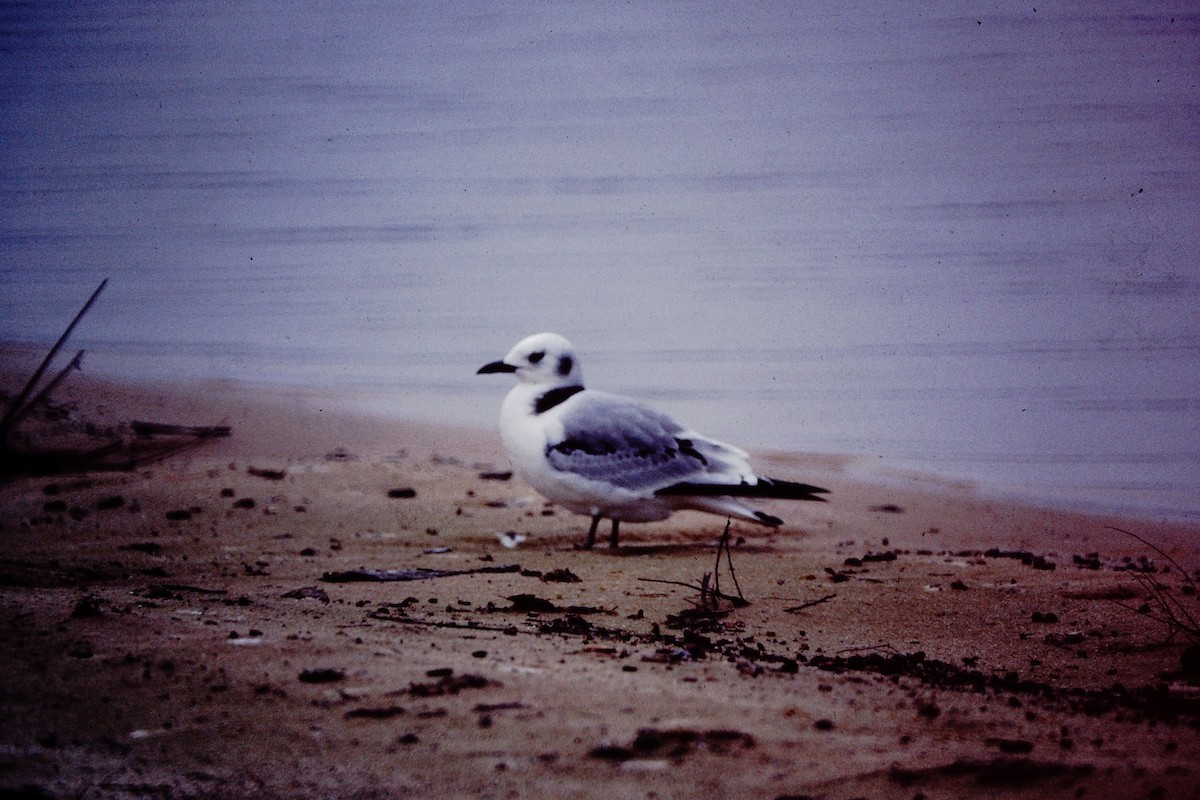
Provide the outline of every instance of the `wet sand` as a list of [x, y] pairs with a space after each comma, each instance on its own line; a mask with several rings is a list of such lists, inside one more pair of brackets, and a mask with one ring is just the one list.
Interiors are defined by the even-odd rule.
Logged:
[[[1195, 797], [1200, 760], [1200, 689], [1193, 638], [1158, 619], [1169, 605], [1200, 618], [1200, 603], [1182, 571], [1200, 570], [1200, 529], [1167, 522], [1092, 516], [992, 500], [970, 488], [909, 476], [886, 482], [865, 479], [851, 460], [801, 455], [756, 457], [764, 472], [829, 487], [830, 503], [764, 506], [788, 521], [780, 531], [733, 523], [729, 559], [720, 561], [720, 590], [748, 602], [702, 603], [696, 586], [714, 573], [724, 519], [683, 513], [662, 524], [624, 526], [621, 549], [579, 551], [587, 520], [553, 508], [508, 471], [496, 434], [349, 415], [318, 394], [270, 392], [233, 384], [124, 387], [80, 374], [55, 393], [58, 414], [38, 413], [19, 428], [32, 446], [91, 446], [122, 436], [129, 420], [232, 427], [232, 435], [128, 471], [7, 477], [0, 485], [1, 789], [31, 797], [965, 797]], [[1161, 548], [1178, 564], [1113, 528], [1128, 530]], [[505, 532], [528, 536], [516, 549], [501, 546]]]

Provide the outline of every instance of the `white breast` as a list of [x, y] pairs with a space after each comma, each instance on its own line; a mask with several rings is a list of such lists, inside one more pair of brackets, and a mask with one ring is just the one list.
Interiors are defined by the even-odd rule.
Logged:
[[500, 428], [502, 441], [515, 468], [530, 485], [549, 500], [576, 513], [590, 516], [595, 514], [632, 522], [642, 522], [666, 519], [672, 511], [671, 504], [647, 492], [633, 491], [557, 470], [547, 460], [547, 445], [563, 440], [563, 427], [559, 419], [559, 407], [540, 414], [533, 414], [533, 402], [542, 392], [535, 387], [518, 384], [508, 393], [501, 407]]

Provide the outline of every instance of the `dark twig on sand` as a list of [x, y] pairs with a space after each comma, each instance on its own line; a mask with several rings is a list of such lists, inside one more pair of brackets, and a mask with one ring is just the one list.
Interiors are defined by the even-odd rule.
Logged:
[[[729, 544], [731, 523], [727, 520], [724, 530], [718, 545], [715, 564], [713, 572], [704, 574], [698, 584], [650, 578], [642, 578], [638, 580], [675, 585], [696, 590], [699, 594], [699, 600], [696, 604], [699, 608], [711, 611], [717, 611], [722, 600], [729, 601], [734, 607], [743, 607], [751, 604], [745, 598], [735, 575]], [[737, 592], [736, 596], [723, 593], [720, 589], [721, 554], [725, 555], [731, 577]]]
[[319, 580], [334, 583], [363, 582], [402, 582], [474, 574], [497, 574], [519, 572], [521, 566], [513, 564], [456, 570], [421, 568], [397, 569], [359, 569], [324, 573]]
[[701, 583], [692, 583], [662, 579], [647, 578], [643, 577], [638, 579], [640, 581], [672, 585], [690, 589], [700, 592], [702, 597], [706, 592], [714, 598], [728, 601], [739, 608], [751, 604], [743, 597], [733, 596], [722, 593], [707, 585], [706, 581], [710, 580], [710, 575], [706, 573]]
[[207, 426], [189, 426], [138, 421], [130, 421], [130, 428], [136, 435], [146, 437], [158, 435], [194, 437], [200, 439], [229, 437], [232, 432], [229, 425]]
[[33, 408], [46, 400], [71, 372], [81, 370], [83, 358], [85, 351], [80, 350], [64, 368], [30, 401], [22, 408], [18, 410], [11, 423], [13, 427]]
[[37, 402], [45, 397], [53, 387], [59, 383], [72, 366], [77, 367], [83, 354], [82, 350], [72, 361], [71, 365], [58, 376], [47, 390], [39, 394], [33, 403], [27, 401], [55, 357], [65, 344], [73, 331], [95, 302], [107, 284], [107, 279], [104, 279], [90, 297], [58, 339], [0, 420], [0, 443], [6, 442], [14, 426]]
[[140, 440], [156, 436], [185, 437], [184, 441], [171, 442], [151, 449], [143, 445], [136, 446], [125, 437], [115, 438], [97, 447], [77, 449], [18, 448], [13, 441], [13, 434], [18, 424], [35, 408], [44, 403], [71, 372], [80, 369], [84, 351], [79, 351], [65, 368], [60, 371], [41, 389], [36, 390], [51, 364], [80, 322], [94, 304], [107, 284], [107, 278], [99, 285], [63, 332], [0, 419], [0, 476], [52, 474], [95, 471], [107, 472], [132, 470], [195, 446], [209, 439], [230, 436], [230, 426], [186, 426], [139, 422], [130, 423], [130, 428]]
[[848, 653], [870, 652], [869, 651], [897, 654], [900, 652], [890, 643], [882, 643], [873, 645], [863, 645], [845, 648], [836, 651], [835, 655], [840, 655]]
[[720, 584], [720, 568], [722, 552], [726, 557], [727, 565], [736, 590], [738, 598], [744, 601], [745, 599], [737, 580], [733, 565], [729, 544], [731, 523], [728, 519], [718, 546], [713, 576], [713, 589], [719, 592]]
[[829, 594], [817, 599], [803, 603], [799, 605], [784, 609], [785, 612], [790, 613], [797, 613], [812, 607], [829, 601], [836, 598], [837, 594]]
[[466, 622], [461, 622], [453, 620], [428, 620], [416, 618], [406, 615], [393, 615], [383, 611], [374, 611], [368, 614], [371, 619], [427, 627], [498, 632], [514, 635], [521, 631], [514, 625], [488, 625], [472, 621]]
[[[1167, 626], [1169, 638], [1180, 632], [1193, 639], [1200, 640], [1200, 624], [1183, 602], [1172, 594], [1169, 589], [1155, 575], [1132, 571], [1130, 573], [1157, 606], [1145, 605], [1138, 609], [1114, 600], [1117, 604], [1126, 609], [1141, 613]], [[1196, 597], [1196, 583], [1184, 568], [1172, 557], [1158, 546], [1133, 532], [1108, 525], [1109, 529], [1129, 536], [1158, 553], [1182, 576], [1185, 586], [1190, 587], [1191, 596]]]

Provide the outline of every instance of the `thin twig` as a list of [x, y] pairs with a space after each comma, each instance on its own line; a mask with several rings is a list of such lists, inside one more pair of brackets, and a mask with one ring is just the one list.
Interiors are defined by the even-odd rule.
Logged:
[[[733, 567], [729, 544], [731, 522], [727, 519], [726, 525], [718, 544], [714, 569], [711, 573], [705, 573], [698, 584], [670, 580], [647, 578], [638, 578], [644, 581], [673, 585], [696, 590], [699, 594], [698, 606], [707, 610], [717, 610], [721, 600], [725, 600], [740, 608], [751, 604], [745, 598], [739, 585]], [[737, 591], [737, 596], [730, 595], [721, 591], [719, 581], [722, 551], [725, 553], [730, 573]]]
[[876, 651], [889, 652], [897, 655], [899, 652], [891, 643], [882, 643], [874, 645], [865, 645], [840, 649], [834, 655], [840, 655], [846, 653], [851, 653], [869, 651]]
[[[698, 584], [662, 579], [658, 579], [642, 577], [637, 580], [672, 585], [703, 592], [705, 591], [703, 584]], [[744, 606], [750, 603], [743, 598], [731, 596], [709, 588], [708, 592], [721, 599], [727, 600], [739, 606]]]
[[26, 415], [44, 401], [52, 393], [71, 371], [80, 369], [83, 355], [85, 351], [81, 350], [75, 356], [68, 365], [61, 370], [34, 398], [20, 406], [14, 404], [9, 410], [6, 416], [7, 427], [5, 431], [4, 438], [0, 438], [0, 442], [7, 444], [5, 440], [8, 432], [15, 428]]
[[[716, 596], [725, 596], [720, 593], [720, 569], [722, 553], [726, 556], [728, 567], [737, 592], [738, 598], [744, 601], [745, 599], [738, 583], [732, 562], [731, 551], [729, 546], [731, 522], [728, 518], [721, 537], [719, 541], [714, 568], [712, 575], [712, 583], [714, 595], [714, 605]], [[706, 574], [702, 583], [701, 600], [701, 605], [707, 605], [707, 597], [708, 575]]]
[[[1147, 615], [1168, 625], [1171, 635], [1176, 630], [1181, 630], [1193, 637], [1200, 638], [1200, 624], [1183, 603], [1171, 595], [1161, 581], [1136, 572], [1130, 573], [1161, 607], [1165, 619]], [[1113, 526], [1105, 526], [1109, 529], [1129, 536], [1158, 553], [1172, 565], [1183, 577], [1184, 582], [1195, 589], [1196, 584], [1187, 571], [1169, 554], [1153, 543], [1133, 532]]]
[[1112, 530], [1130, 536], [1161, 555], [1174, 567], [1182, 574], [1185, 581], [1191, 585], [1196, 586], [1195, 582], [1184, 568], [1171, 556], [1155, 544], [1140, 536], [1139, 535], [1124, 529], [1112, 526], [1105, 526]]
[[1190, 614], [1180, 601], [1170, 595], [1167, 589], [1160, 581], [1147, 575], [1132, 573], [1134, 578], [1160, 609], [1160, 614], [1151, 613], [1149, 602], [1144, 606], [1147, 610], [1132, 607], [1116, 601], [1120, 606], [1136, 613], [1141, 613], [1149, 618], [1164, 623], [1168, 628], [1168, 640], [1172, 639], [1176, 631], [1182, 631], [1194, 637], [1200, 637], [1200, 631]]
[[6, 440], [14, 424], [23, 414], [29, 397], [43, 376], [56, 355], [66, 342], [76, 326], [91, 308], [107, 284], [108, 279], [104, 279], [55, 343], [0, 421], [0, 442]]
[[[728, 518], [722, 536], [718, 541], [718, 547], [716, 553], [716, 557], [713, 574], [713, 583], [714, 591], [719, 593], [720, 583], [719, 577], [722, 551], [729, 532], [730, 522]], [[705, 600], [703, 594], [701, 600]]]
[[443, 620], [424, 620], [406, 616], [393, 616], [377, 611], [367, 614], [371, 618], [377, 620], [429, 627], [460, 629], [475, 631], [487, 631], [507, 633], [523, 632], [514, 625], [502, 626], [479, 624], [472, 622], [465, 623]]
[[800, 604], [800, 605], [784, 609], [785, 612], [790, 613], [795, 613], [806, 609], [829, 601], [836, 598], [837, 594], [830, 594], [820, 598]]
[[[730, 522], [727, 518], [727, 521], [721, 542], [725, 551], [727, 564], [733, 581], [739, 597], [744, 600], [744, 596], [737, 580], [732, 561], [731, 551], [729, 545]], [[718, 552], [718, 566], [720, 555], [720, 546]]]
[[14, 425], [32, 409], [47, 399], [69, 374], [70, 372], [80, 370], [85, 350], [80, 350], [64, 368], [29, 402], [23, 408], [18, 410], [16, 418], [9, 424]]

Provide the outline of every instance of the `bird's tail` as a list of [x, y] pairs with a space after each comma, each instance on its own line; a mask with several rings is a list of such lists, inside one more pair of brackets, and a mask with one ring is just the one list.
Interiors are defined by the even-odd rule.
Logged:
[[742, 483], [733, 484], [723, 483], [691, 482], [677, 483], [654, 492], [660, 496], [701, 497], [737, 497], [800, 500], [825, 502], [824, 494], [829, 494], [829, 490], [808, 484], [759, 477], [756, 484]]

